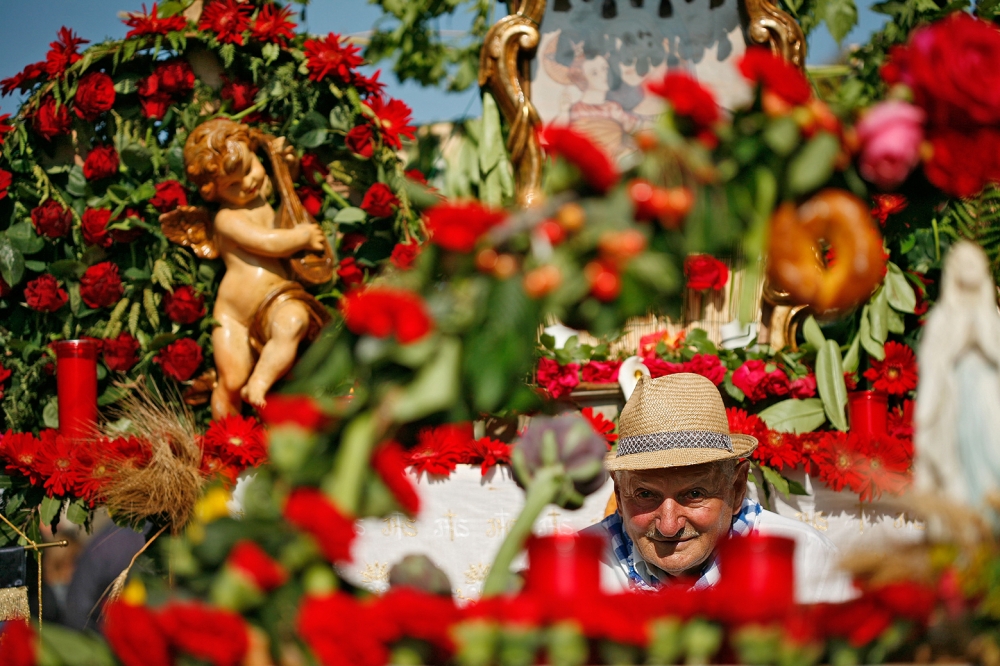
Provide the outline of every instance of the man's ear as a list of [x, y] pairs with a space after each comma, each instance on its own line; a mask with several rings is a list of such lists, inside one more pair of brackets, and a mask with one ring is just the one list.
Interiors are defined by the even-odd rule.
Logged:
[[620, 492], [619, 481], [618, 477], [621, 472], [611, 472], [610, 475], [614, 485], [614, 494], [616, 503], [617, 511], [622, 516], [622, 506]]
[[746, 497], [750, 460], [744, 459], [738, 463], [734, 477], [734, 502], [732, 510], [733, 515], [736, 515], [741, 509], [743, 501]]

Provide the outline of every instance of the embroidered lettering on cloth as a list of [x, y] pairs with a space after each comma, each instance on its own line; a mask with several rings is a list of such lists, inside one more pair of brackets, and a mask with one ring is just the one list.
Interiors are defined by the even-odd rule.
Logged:
[[[638, 554], [632, 541], [623, 528], [621, 516], [616, 512], [605, 518], [601, 523], [609, 532], [613, 551], [620, 564], [626, 571], [633, 587], [640, 590], [653, 591], [661, 588], [665, 585], [650, 569]], [[763, 507], [757, 502], [749, 498], [745, 498], [738, 513], [733, 518], [729, 535], [745, 536], [753, 531]], [[720, 580], [720, 574], [717, 555], [713, 555], [704, 566], [692, 589], [701, 589], [715, 585]]]

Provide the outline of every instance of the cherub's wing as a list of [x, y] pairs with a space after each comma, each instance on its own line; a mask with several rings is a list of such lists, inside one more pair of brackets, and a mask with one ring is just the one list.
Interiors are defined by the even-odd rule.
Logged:
[[218, 251], [213, 238], [213, 226], [211, 216], [205, 208], [194, 206], [183, 205], [178, 207], [174, 210], [160, 215], [159, 219], [162, 231], [168, 240], [183, 246], [191, 248], [198, 257], [205, 259], [213, 259], [218, 257]]

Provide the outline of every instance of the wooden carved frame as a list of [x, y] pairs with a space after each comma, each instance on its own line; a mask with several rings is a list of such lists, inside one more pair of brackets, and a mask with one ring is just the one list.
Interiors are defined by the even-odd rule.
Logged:
[[[515, 174], [518, 205], [526, 207], [537, 201], [541, 195], [542, 152], [536, 138], [535, 131], [541, 119], [531, 100], [529, 66], [541, 39], [540, 25], [548, 0], [512, 0], [509, 4], [511, 13], [496, 23], [487, 33], [480, 57], [479, 85], [492, 93], [510, 128], [507, 146]], [[746, 25], [746, 33], [751, 43], [763, 45], [800, 67], [804, 67], [806, 45], [803, 33], [794, 18], [777, 7], [773, 0], [739, 0], [740, 16]]]

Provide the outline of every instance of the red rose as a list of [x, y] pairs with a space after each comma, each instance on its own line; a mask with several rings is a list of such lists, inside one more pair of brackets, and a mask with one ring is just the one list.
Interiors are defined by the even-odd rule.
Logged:
[[750, 47], [739, 61], [739, 70], [746, 79], [761, 86], [764, 90], [773, 93], [790, 105], [803, 105], [812, 97], [812, 90], [807, 79], [799, 68], [764, 47]]
[[582, 381], [594, 383], [613, 383], [617, 382], [621, 362], [617, 361], [598, 361], [592, 360], [582, 365], [581, 371]]
[[169, 318], [176, 323], [185, 325], [195, 323], [205, 316], [206, 311], [203, 297], [196, 292], [192, 287], [185, 285], [174, 290], [174, 292], [165, 294], [164, 299], [164, 310]]
[[266, 424], [273, 426], [288, 424], [296, 425], [306, 429], [315, 431], [325, 429], [333, 420], [320, 406], [314, 399], [303, 395], [268, 394], [265, 405], [258, 410], [261, 420]]
[[1000, 124], [1000, 69], [995, 66], [1000, 60], [1000, 32], [995, 25], [962, 12], [953, 12], [948, 17], [912, 32], [907, 45], [890, 50], [890, 67], [882, 74], [892, 83], [901, 82], [912, 88], [917, 104], [926, 110], [930, 126], [960, 128]]
[[126, 332], [122, 332], [115, 338], [101, 340], [101, 349], [105, 365], [109, 370], [121, 372], [128, 372], [137, 362], [137, 353], [140, 347], [139, 343], [133, 336]]
[[390, 217], [394, 212], [393, 207], [399, 207], [399, 201], [390, 188], [385, 183], [374, 183], [367, 191], [364, 196], [360, 207], [371, 217], [379, 218]]
[[336, 272], [338, 276], [347, 287], [354, 286], [363, 283], [365, 275], [363, 269], [358, 265], [353, 257], [345, 257], [339, 264]]
[[306, 184], [311, 185], [319, 184], [324, 181], [329, 173], [327, 166], [313, 153], [305, 153], [300, 160], [300, 170], [302, 178]]
[[[118, 243], [125, 244], [132, 243], [143, 235], [144, 229], [136, 224], [134, 226], [130, 224], [130, 228], [120, 229], [113, 228], [109, 230], [113, 240]], [[142, 217], [139, 212], [131, 208], [127, 208], [114, 222], [126, 221], [130, 219], [138, 220]]]
[[284, 568], [257, 544], [246, 539], [237, 542], [231, 550], [227, 560], [228, 565], [243, 576], [256, 587], [262, 591], [269, 592], [283, 585], [288, 580], [288, 575]]
[[94, 265], [88, 268], [80, 280], [80, 296], [88, 307], [96, 309], [106, 307], [116, 303], [121, 297], [123, 293], [122, 283], [119, 274], [118, 266], [109, 261], [105, 261]]
[[118, 173], [119, 165], [119, 157], [116, 149], [112, 146], [98, 146], [91, 150], [86, 159], [83, 168], [84, 177], [89, 181], [112, 177]]
[[726, 264], [709, 255], [690, 255], [684, 261], [684, 273], [687, 279], [688, 288], [698, 291], [711, 289], [718, 291], [724, 288], [728, 280], [729, 273]]
[[155, 67], [154, 73], [157, 77], [159, 90], [171, 95], [183, 95], [192, 91], [195, 83], [195, 75], [190, 65], [184, 60], [174, 60]]
[[618, 182], [620, 175], [616, 166], [609, 156], [587, 136], [579, 131], [568, 126], [549, 125], [542, 130], [539, 135], [540, 142], [548, 153], [562, 157], [579, 169], [585, 181], [592, 187], [602, 193], [606, 192]]
[[537, 385], [546, 389], [553, 399], [557, 399], [564, 395], [568, 395], [579, 383], [579, 374], [580, 366], [576, 363], [570, 363], [563, 366], [559, 365], [557, 361], [544, 357], [539, 360], [536, 376]]
[[58, 238], [66, 235], [69, 231], [73, 220], [71, 212], [57, 201], [50, 199], [43, 204], [33, 209], [30, 214], [34, 228], [38, 234], [53, 238]]
[[406, 270], [410, 268], [418, 255], [420, 251], [420, 245], [414, 241], [406, 243], [399, 243], [395, 245], [390, 257], [390, 260], [394, 265], [402, 270]]
[[111, 649], [124, 666], [170, 666], [174, 663], [167, 640], [159, 626], [156, 616], [146, 606], [134, 605], [118, 600], [107, 605], [103, 633]]
[[[8, 195], [8, 189], [12, 183], [13, 179], [13, 174], [7, 170], [0, 169], [0, 201]], [[2, 144], [1, 140], [0, 144]]]
[[356, 232], [350, 232], [344, 234], [340, 240], [339, 247], [342, 253], [352, 253], [369, 239], [364, 234]]
[[220, 91], [220, 96], [223, 100], [227, 100], [231, 101], [231, 112], [240, 112], [248, 108], [254, 104], [254, 99], [258, 92], [258, 88], [251, 83], [238, 81], [231, 81], [227, 79], [225, 84]]
[[758, 401], [770, 396], [780, 396], [787, 395], [789, 391], [789, 385], [787, 377], [780, 369], [767, 370], [767, 364], [761, 360], [754, 359], [747, 361], [733, 373], [732, 383], [743, 392], [750, 401]]
[[691, 360], [683, 364], [684, 368], [684, 372], [698, 374], [710, 380], [717, 386], [721, 384], [724, 380], [726, 375], [726, 368], [722, 363], [718, 356], [710, 354], [696, 354]]
[[385, 338], [394, 333], [400, 343], [407, 344], [423, 337], [432, 330], [433, 322], [421, 297], [413, 292], [385, 287], [376, 287], [363, 290], [354, 290], [341, 300], [341, 307], [347, 328], [356, 334]]
[[405, 171], [404, 175], [409, 179], [422, 185], [427, 186], [428, 182], [426, 177], [420, 170], [416, 169], [413, 169]]
[[113, 241], [113, 239], [107, 229], [107, 225], [110, 220], [111, 212], [109, 209], [93, 209], [89, 208], [82, 214], [82, 231], [83, 237], [86, 243], [104, 248], [110, 247]]
[[789, 387], [790, 393], [793, 398], [802, 399], [810, 398], [815, 396], [817, 391], [817, 384], [815, 375], [811, 374], [795, 380], [790, 383]]
[[62, 307], [68, 301], [68, 293], [60, 287], [55, 277], [49, 274], [44, 274], [26, 284], [24, 292], [28, 306], [36, 311], [45, 312], [54, 312]]
[[675, 115], [689, 118], [695, 126], [696, 132], [711, 126], [719, 119], [719, 108], [713, 93], [687, 72], [671, 71], [666, 74], [663, 80], [650, 83], [646, 86], [648, 91], [666, 99], [673, 109]]
[[140, 96], [140, 102], [142, 113], [146, 118], [154, 120], [160, 120], [164, 117], [172, 102], [172, 98], [164, 93], [160, 93], [149, 97]]
[[176, 180], [168, 180], [157, 184], [155, 188], [155, 195], [151, 198], [149, 202], [158, 212], [163, 213], [169, 212], [182, 205], [188, 205], [187, 193], [184, 187]]
[[103, 113], [111, 109], [114, 103], [116, 95], [113, 81], [110, 76], [102, 72], [91, 72], [80, 79], [74, 101], [74, 110], [77, 116], [86, 121], [93, 122]]
[[154, 362], [161, 366], [164, 374], [180, 382], [189, 380], [203, 361], [203, 353], [201, 348], [192, 338], [181, 338], [161, 349], [154, 358]]
[[241, 616], [233, 612], [215, 608], [200, 602], [182, 602], [172, 601], [160, 611], [158, 622], [171, 645], [185, 653], [215, 666], [239, 666], [249, 649], [249, 637], [246, 625]]
[[32, 117], [32, 125], [36, 132], [44, 139], [50, 141], [55, 138], [67, 134], [71, 126], [71, 119], [68, 108], [64, 105], [57, 106], [55, 99], [49, 95], [40, 105]]
[[466, 253], [472, 251], [480, 237], [490, 229], [506, 219], [506, 213], [502, 210], [494, 210], [474, 201], [460, 203], [444, 203], [433, 206], [424, 213], [428, 231], [433, 243], [447, 250]]
[[1000, 180], [1000, 130], [985, 127], [969, 132], [947, 129], [937, 130], [928, 137], [932, 148], [932, 155], [925, 165], [925, 174], [931, 183], [955, 197], [969, 197], [979, 192], [987, 182]]
[[374, 133], [372, 129], [368, 124], [356, 126], [349, 130], [345, 138], [345, 142], [346, 146], [351, 152], [364, 158], [372, 158], [374, 151], [374, 142], [373, 144]]
[[314, 218], [320, 216], [325, 198], [322, 190], [314, 186], [301, 186], [295, 190], [306, 211]]

